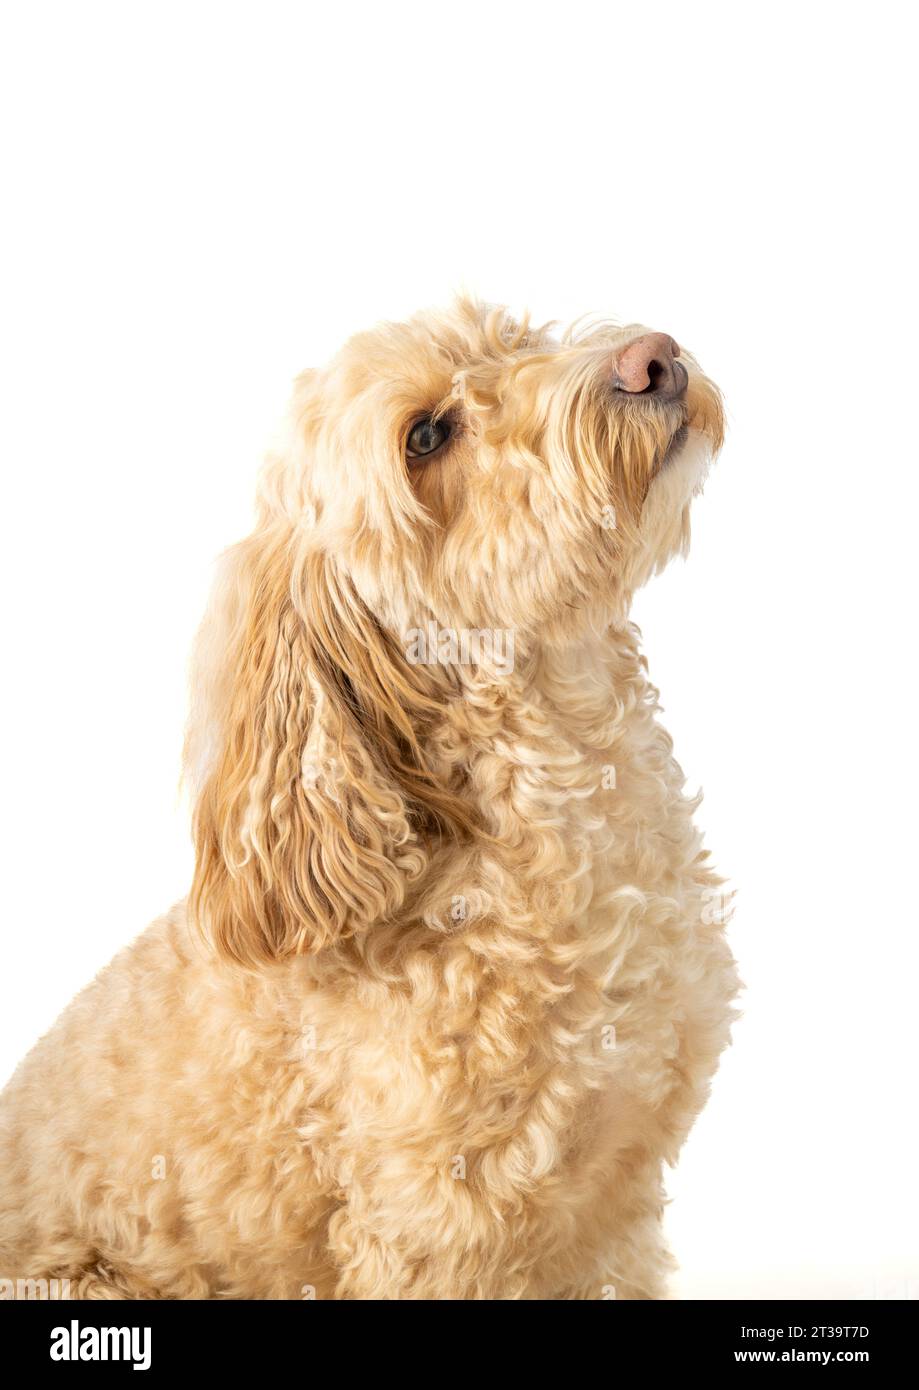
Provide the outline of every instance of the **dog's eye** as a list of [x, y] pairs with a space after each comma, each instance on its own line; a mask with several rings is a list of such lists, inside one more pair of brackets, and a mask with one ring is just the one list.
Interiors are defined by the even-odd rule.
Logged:
[[409, 434], [407, 442], [407, 456], [411, 459], [427, 456], [435, 452], [442, 446], [448, 437], [449, 431], [444, 422], [430, 418], [425, 418], [415, 424]]

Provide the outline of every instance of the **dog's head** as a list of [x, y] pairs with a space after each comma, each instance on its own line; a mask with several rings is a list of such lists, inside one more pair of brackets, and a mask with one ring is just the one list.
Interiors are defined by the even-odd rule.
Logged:
[[560, 337], [463, 300], [447, 315], [427, 315], [357, 336], [324, 371], [307, 373], [297, 383], [286, 442], [265, 469], [257, 530], [230, 553], [200, 640], [189, 757], [197, 774], [195, 916], [225, 954], [245, 962], [316, 948], [397, 911], [439, 837], [477, 834], [482, 829], [445, 731], [443, 711], [476, 681], [480, 689], [624, 614], [634, 589], [688, 543], [688, 508], [722, 435], [719, 392], [667, 335], [601, 324]]

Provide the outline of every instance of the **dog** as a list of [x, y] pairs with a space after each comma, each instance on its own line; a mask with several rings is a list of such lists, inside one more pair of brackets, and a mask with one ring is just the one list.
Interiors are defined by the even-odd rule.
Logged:
[[288, 424], [264, 467], [254, 532], [224, 556], [196, 649], [185, 760], [194, 802], [195, 873], [189, 896], [116, 957], [21, 1063], [0, 1103], [0, 1277], [64, 1280], [78, 1298], [433, 1300], [663, 1298], [672, 1262], [662, 1235], [662, 1165], [674, 1163], [728, 1041], [738, 980], [725, 934], [725, 894], [707, 861], [628, 611], [634, 591], [688, 545], [690, 505], [723, 438], [720, 393], [669, 335], [594, 321], [560, 334], [464, 298], [449, 309], [355, 336], [329, 366], [297, 379]]

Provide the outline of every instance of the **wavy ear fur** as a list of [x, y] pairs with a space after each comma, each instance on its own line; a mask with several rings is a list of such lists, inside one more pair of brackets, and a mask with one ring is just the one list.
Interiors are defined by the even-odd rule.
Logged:
[[187, 763], [198, 784], [194, 818], [196, 865], [190, 900], [192, 918], [222, 956], [249, 966], [328, 946], [394, 913], [402, 903], [407, 885], [423, 873], [432, 837], [475, 832], [468, 806], [430, 769], [423, 746], [443, 712], [444, 695], [431, 672], [409, 664], [329, 558], [313, 551], [297, 557], [289, 525], [272, 521], [231, 551], [199, 639], [193, 717], [186, 749]]

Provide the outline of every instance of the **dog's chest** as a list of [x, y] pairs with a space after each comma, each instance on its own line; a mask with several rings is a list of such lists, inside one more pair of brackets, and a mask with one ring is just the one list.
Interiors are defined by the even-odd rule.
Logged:
[[679, 775], [665, 748], [619, 741], [616, 763], [605, 751], [582, 760], [549, 817], [537, 818], [510, 852], [456, 858], [432, 887], [418, 919], [401, 927], [407, 943], [397, 968], [350, 986], [345, 996], [313, 995], [302, 1019], [313, 1052], [304, 1054], [318, 1100], [303, 1132], [331, 1154], [339, 1187], [388, 1172], [393, 1182], [416, 1182], [410, 1170], [419, 1161], [432, 1183], [442, 1173], [477, 1174], [499, 1202], [513, 1203], [528, 1184], [550, 1181], [623, 1147], [638, 1125], [632, 1077], [653, 1090], [664, 1086], [673, 1029], [652, 1005], [676, 971], [681, 911], [690, 911], [692, 834], [687, 806], [674, 791]]
[[498, 1244], [508, 1236], [538, 1243], [542, 1212], [569, 1209], [575, 1240], [588, 1241], [598, 1203], [614, 1206], [624, 1177], [645, 1145], [658, 1142], [656, 1126], [681, 1082], [680, 1047], [690, 1006], [684, 984], [704, 972], [706, 948], [697, 930], [704, 871], [698, 867], [698, 840], [668, 741], [637, 684], [606, 723], [572, 720], [564, 738], [556, 726], [483, 756], [475, 773], [498, 843], [445, 856], [410, 918], [378, 933], [378, 946], [340, 986], [312, 991], [301, 1001], [299, 1027], [308, 1042], [298, 1061], [307, 1075], [301, 1139], [309, 1145], [330, 1192], [375, 1227], [393, 1210], [421, 1213], [430, 1232], [471, 1219]]

